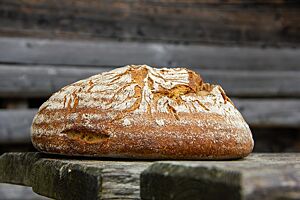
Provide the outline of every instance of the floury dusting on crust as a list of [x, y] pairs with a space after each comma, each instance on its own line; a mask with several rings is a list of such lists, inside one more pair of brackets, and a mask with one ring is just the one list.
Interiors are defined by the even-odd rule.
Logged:
[[39, 151], [71, 155], [83, 155], [113, 157], [147, 158], [202, 159], [238, 158], [248, 155], [254, 146], [249, 127], [220, 86], [205, 83], [197, 73], [184, 68], [164, 68], [158, 69], [143, 65], [129, 65], [114, 70], [90, 77], [67, 86], [54, 94], [42, 105], [34, 119], [31, 128], [32, 142]]
[[191, 113], [198, 112], [208, 112], [227, 115], [237, 114], [234, 107], [220, 86], [204, 83], [199, 75], [192, 71], [184, 68], [162, 68], [160, 69], [152, 68], [146, 65], [137, 66], [133, 65], [129, 65], [111, 71], [96, 75], [84, 80], [79, 81], [71, 85], [65, 87], [56, 93], [46, 102], [41, 106], [40, 110], [47, 109], [65, 109], [76, 110], [76, 108], [99, 108], [105, 110], [113, 110], [125, 112], [142, 113], [154, 113], [158, 112], [165, 113], [173, 113], [178, 119], [178, 113], [185, 112]]

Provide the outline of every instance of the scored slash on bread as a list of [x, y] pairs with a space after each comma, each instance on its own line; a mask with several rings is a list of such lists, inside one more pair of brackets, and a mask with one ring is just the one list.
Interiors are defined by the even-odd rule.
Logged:
[[253, 143], [251, 132], [246, 122], [220, 86], [205, 83], [199, 75], [193, 71], [183, 68], [153, 68], [146, 65], [129, 65], [124, 67], [90, 77], [67, 86], [54, 94], [41, 106], [33, 121], [31, 129], [33, 145], [39, 150], [44, 152], [71, 155], [77, 155], [107, 157], [118, 157], [152, 159], [221, 159], [240, 158], [246, 156], [252, 151]]

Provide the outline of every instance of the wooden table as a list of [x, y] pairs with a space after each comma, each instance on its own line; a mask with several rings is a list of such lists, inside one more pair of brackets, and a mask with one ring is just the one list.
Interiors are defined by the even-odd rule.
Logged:
[[283, 154], [253, 154], [242, 160], [228, 161], [157, 161], [106, 159], [94, 159], [78, 157], [66, 157], [29, 152], [30, 153], [5, 153], [0, 158], [0, 182], [29, 186], [37, 193], [51, 198], [60, 199], [178, 199], [250, 199], [300, 199], [300, 154], [295, 153]]

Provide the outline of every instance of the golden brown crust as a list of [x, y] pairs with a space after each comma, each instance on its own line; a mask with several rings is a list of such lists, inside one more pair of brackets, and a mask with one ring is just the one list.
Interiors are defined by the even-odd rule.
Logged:
[[122, 68], [83, 80], [66, 87], [56, 93], [46, 102], [42, 105], [32, 124], [32, 142], [38, 150], [45, 152], [72, 155], [79, 155], [109, 157], [118, 157], [152, 159], [229, 159], [245, 157], [252, 151], [253, 141], [249, 127], [220, 86], [214, 86], [203, 82], [201, 77], [192, 71], [180, 68], [174, 69], [154, 69], [147, 66], [127, 66]]
[[[136, 124], [130, 127], [124, 127], [118, 123], [114, 123], [102, 130], [86, 130], [75, 125], [70, 129], [64, 131], [65, 135], [42, 136], [33, 136], [32, 141], [40, 151], [69, 155], [86, 155], [108, 157], [125, 157], [150, 159], [221, 159], [238, 158], [246, 156], [252, 151], [252, 142], [250, 137], [245, 138], [241, 138], [241, 135], [248, 135], [237, 128], [227, 127], [223, 123], [222, 117], [210, 115], [210, 118], [214, 118], [215, 123], [203, 122], [208, 125], [200, 127], [196, 125], [186, 127], [178, 125], [174, 125], [166, 127], [154, 127], [157, 125], [151, 124], [147, 126]], [[206, 117], [207, 122], [213, 120]], [[155, 128], [155, 132], [148, 131]], [[226, 136], [229, 132], [231, 136]], [[215, 135], [216, 131], [220, 134]], [[232, 134], [233, 132], [240, 136]], [[193, 114], [192, 118], [196, 117]], [[114, 135], [111, 134], [113, 131]]]

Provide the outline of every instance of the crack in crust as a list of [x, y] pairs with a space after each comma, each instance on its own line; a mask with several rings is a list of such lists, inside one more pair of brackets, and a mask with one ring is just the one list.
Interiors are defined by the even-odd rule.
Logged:
[[99, 131], [94, 130], [85, 128], [86, 127], [75, 127], [77, 128], [67, 129], [62, 131], [61, 133], [66, 134], [70, 139], [82, 141], [88, 143], [97, 143], [101, 141], [110, 137], [109, 134], [104, 131], [99, 132]]

